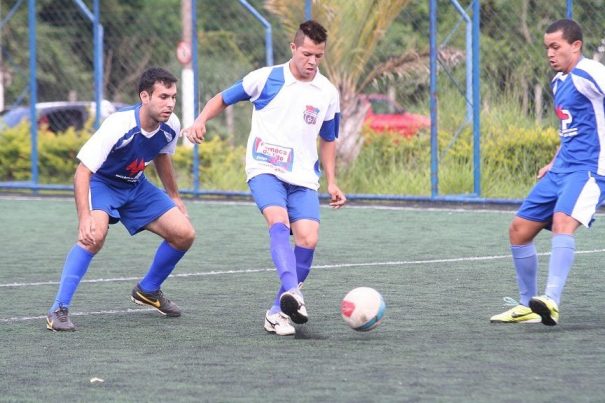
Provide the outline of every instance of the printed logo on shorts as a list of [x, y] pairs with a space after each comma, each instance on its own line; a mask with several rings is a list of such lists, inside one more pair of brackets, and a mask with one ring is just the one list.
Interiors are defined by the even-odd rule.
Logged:
[[317, 118], [320, 111], [319, 108], [309, 105], [308, 104], [305, 108], [304, 115], [304, 121], [308, 124], [314, 124], [317, 122]]
[[252, 151], [252, 157], [258, 161], [267, 163], [276, 168], [290, 172], [292, 171], [293, 164], [294, 150], [291, 148], [273, 144], [265, 143], [261, 138], [255, 138], [254, 145]]

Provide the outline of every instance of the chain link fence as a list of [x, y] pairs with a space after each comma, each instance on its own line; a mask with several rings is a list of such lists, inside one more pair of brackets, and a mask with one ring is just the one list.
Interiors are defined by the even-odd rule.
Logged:
[[[552, 74], [546, 61], [542, 40], [544, 30], [553, 20], [566, 17], [569, 0], [481, 0], [481, 39], [480, 58], [482, 135], [487, 134], [505, 111], [517, 115], [517, 123], [550, 125], [554, 123], [549, 85]], [[176, 57], [176, 46], [184, 37], [186, 13], [181, 0], [133, 1], [103, 0], [99, 3], [104, 36], [102, 85], [104, 98], [116, 107], [137, 102], [136, 84], [142, 71], [153, 64], [165, 67], [180, 77], [182, 67]], [[249, 4], [271, 23], [273, 63], [288, 61], [290, 34], [280, 24], [280, 20], [265, 9], [263, 0], [196, 0], [196, 9], [199, 70], [199, 101], [200, 107], [216, 93], [230, 85], [251, 70], [266, 65], [265, 28], [243, 3]], [[36, 50], [38, 102], [83, 102], [89, 114], [93, 110], [89, 105], [94, 98], [93, 0], [36, 0]], [[410, 1], [387, 31], [374, 56], [375, 64], [387, 63], [396, 57], [407, 62], [372, 79], [365, 91], [388, 95], [411, 112], [429, 116], [429, 5], [428, 1]], [[438, 89], [439, 131], [448, 134], [446, 141], [439, 144], [440, 162], [446, 162], [450, 151], [470, 127], [468, 80], [468, 21], [472, 16], [472, 1], [438, 0], [438, 30], [439, 60]], [[0, 5], [0, 83], [0, 110], [30, 105], [28, 2], [24, 0], [1, 0]], [[584, 28], [584, 52], [587, 57], [605, 61], [605, 0], [573, 0], [572, 15]], [[243, 145], [247, 136], [251, 111], [249, 105], [242, 102], [209, 124], [209, 135], [226, 139], [233, 145]], [[178, 105], [176, 113], [180, 115], [182, 108]], [[74, 122], [66, 122], [60, 129]]]

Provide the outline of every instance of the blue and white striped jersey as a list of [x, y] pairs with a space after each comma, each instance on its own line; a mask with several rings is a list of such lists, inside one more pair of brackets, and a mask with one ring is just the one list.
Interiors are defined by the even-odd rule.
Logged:
[[160, 153], [174, 154], [180, 128], [179, 118], [173, 113], [167, 122], [161, 123], [158, 129], [153, 132], [146, 132], [140, 127], [139, 112], [141, 105], [137, 104], [129, 108], [123, 109], [110, 115], [80, 150], [77, 157], [87, 168], [93, 172], [96, 178], [120, 187], [129, 187], [145, 179], [143, 171], [150, 162]]
[[559, 72], [553, 79], [551, 85], [554, 95], [554, 105], [556, 114], [560, 121], [559, 133], [561, 140], [561, 146], [551, 171], [558, 173], [567, 173], [582, 170], [588, 170], [605, 176], [605, 66], [591, 59], [582, 58], [569, 74]]

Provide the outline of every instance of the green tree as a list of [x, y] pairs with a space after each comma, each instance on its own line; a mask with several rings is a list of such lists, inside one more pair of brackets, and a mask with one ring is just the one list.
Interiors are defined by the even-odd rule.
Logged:
[[[339, 89], [341, 97], [341, 126], [338, 151], [338, 159], [341, 164], [348, 165], [354, 161], [361, 149], [363, 141], [361, 130], [368, 106], [360, 102], [359, 95], [378, 77], [400, 69], [402, 65], [418, 62], [418, 58], [411, 54], [398, 54], [388, 60], [376, 63], [374, 53], [379, 43], [394, 20], [409, 2], [409, 0], [382, 1], [378, 0], [360, 0], [356, 1], [344, 0], [313, 0], [313, 17], [327, 28], [329, 48], [323, 63], [323, 69], [331, 81]], [[292, 37], [304, 14], [304, 2], [297, 0], [266, 0], [265, 7], [280, 18], [285, 29]]]

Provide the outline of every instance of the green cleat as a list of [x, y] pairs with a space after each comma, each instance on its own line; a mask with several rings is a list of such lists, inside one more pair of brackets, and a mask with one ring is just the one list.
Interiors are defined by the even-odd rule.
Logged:
[[529, 307], [520, 304], [500, 314], [492, 316], [490, 319], [490, 323], [541, 323], [541, 318], [538, 314], [533, 312]]
[[171, 317], [178, 317], [182, 314], [180, 308], [166, 297], [160, 289], [154, 292], [148, 293], [143, 292], [137, 284], [133, 289], [131, 295], [131, 299], [135, 304], [151, 306], [164, 315]]
[[545, 295], [541, 295], [543, 296], [534, 297], [530, 300], [529, 304], [532, 311], [539, 315], [541, 317], [541, 321], [544, 325], [551, 326], [557, 325], [559, 321], [559, 312], [557, 303], [550, 298]]

